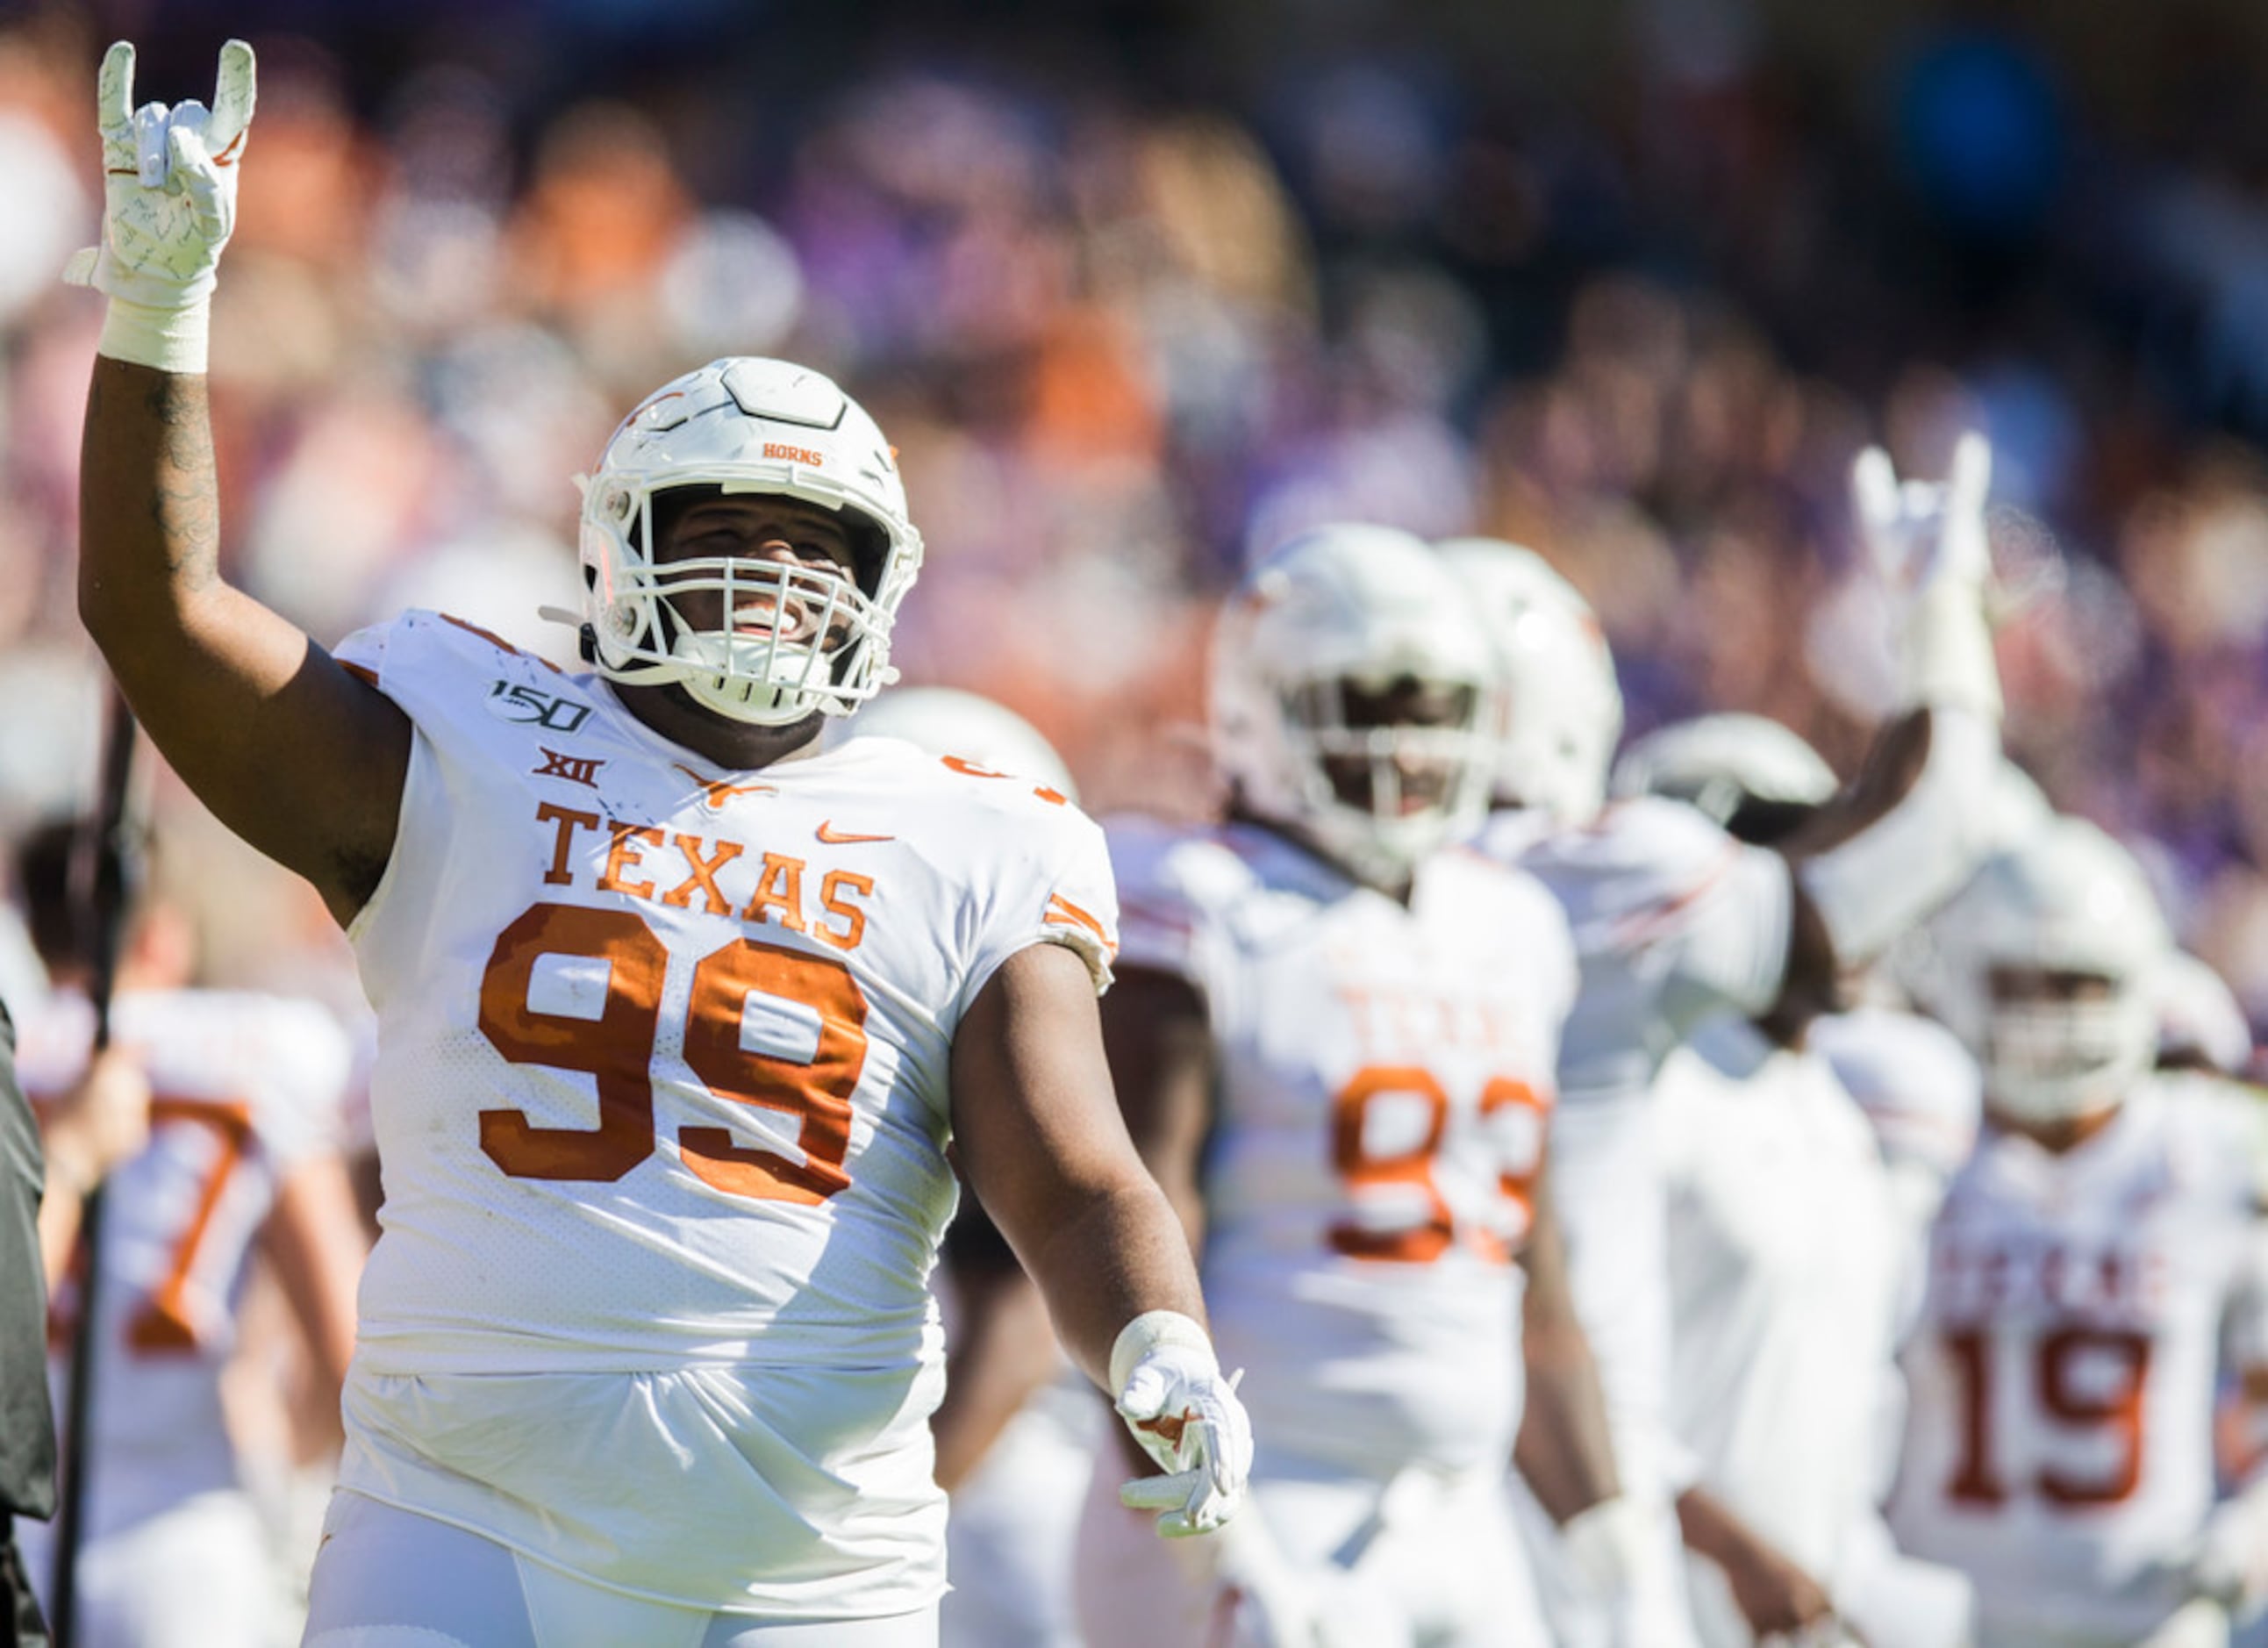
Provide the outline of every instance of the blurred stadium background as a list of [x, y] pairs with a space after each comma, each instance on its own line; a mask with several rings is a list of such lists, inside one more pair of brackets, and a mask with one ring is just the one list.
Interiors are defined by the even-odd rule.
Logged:
[[[1540, 548], [1594, 599], [1621, 660], [1634, 730], [1708, 707], [1782, 719], [1850, 771], [1886, 676], [1845, 504], [1849, 457], [1878, 434], [1908, 471], [1935, 475], [1964, 425], [1995, 440], [1995, 553], [2021, 599], [2002, 633], [2011, 748], [2054, 797], [2142, 849], [2182, 932], [2268, 1028], [2268, 13], [2242, 0], [2115, 6], [1774, 0], [1249, 0], [1248, 4], [782, 4], [774, 0], [127, 0], [0, 11], [0, 833], [79, 803], [92, 781], [101, 673], [71, 610], [77, 432], [101, 301], [55, 278], [97, 224], [92, 69], [108, 39], [140, 43], [140, 98], [207, 95], [218, 41], [243, 33], [261, 52], [261, 100], [216, 323], [214, 377], [232, 575], [328, 641], [405, 604], [441, 605], [562, 658], [573, 642], [534, 608], [575, 601], [572, 487], [620, 412], [650, 387], [718, 352], [786, 353], [842, 376], [898, 441], [930, 558], [900, 628], [905, 676], [994, 694], [1057, 741], [1094, 806], [1202, 807], [1202, 654], [1209, 603], [1248, 552], [1325, 518], [1509, 536]], [[213, 922], [220, 979], [354, 994], [320, 908], [161, 786], [166, 879]]]

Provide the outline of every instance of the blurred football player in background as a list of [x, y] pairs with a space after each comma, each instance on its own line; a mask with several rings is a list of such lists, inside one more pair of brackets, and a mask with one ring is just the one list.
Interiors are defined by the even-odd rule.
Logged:
[[[148, 1648], [278, 1643], [291, 1625], [272, 1530], [233, 1445], [221, 1391], [251, 1273], [264, 1264], [292, 1306], [314, 1401], [335, 1430], [339, 1393], [354, 1346], [354, 1293], [365, 1245], [337, 1148], [341, 1106], [352, 1059], [345, 1033], [320, 1006], [272, 995], [195, 989], [195, 940], [182, 915], [161, 898], [149, 898], [130, 918], [111, 1010], [114, 1038], [136, 1059], [152, 1090], [147, 1144], [110, 1174], [97, 1267], [85, 1541], [78, 1554], [77, 1631], [82, 1644]], [[86, 1068], [93, 1028], [69, 891], [76, 828], [67, 822], [33, 831], [18, 852], [16, 878], [33, 941], [56, 987], [23, 1008], [19, 1075], [34, 1100], [67, 1091]], [[22, 1542], [35, 1579], [45, 1589], [54, 1557], [49, 1529], [27, 1527]], [[66, 1279], [55, 1290], [56, 1342], [69, 1345], [74, 1290]], [[58, 1358], [53, 1384], [58, 1413], [66, 1406], [68, 1366]]]
[[1982, 1644], [2206, 1645], [2227, 1641], [2230, 1614], [2249, 1617], [2268, 1601], [2268, 1486], [2256, 1478], [2217, 1497], [2213, 1430], [2217, 1388], [2226, 1376], [2248, 1399], [2254, 1437], [2268, 1399], [2268, 1163], [2258, 1104], [2240, 1090], [2199, 1076], [2152, 1075], [2158, 1039], [2156, 979], [2170, 945], [2154, 897], [2132, 856], [2088, 824], [2060, 817], [1995, 855], [1934, 922], [1924, 1003], [1958, 1033], [1983, 1065], [1987, 1127], [1974, 1157], [1955, 1182], [1934, 1229], [1922, 1327], [1906, 1355], [1911, 1399], [1902, 1468], [1889, 1517], [1903, 1547], [1965, 1569], [1978, 1587]]
[[[15, 1027], [5, 1000], [0, 1000], [0, 1514], [10, 1519], [0, 1543], [0, 1641], [26, 1648], [44, 1648], [48, 1640], [37, 1599], [39, 1588], [18, 1541], [32, 1519], [45, 1520], [55, 1511], [56, 1441], [46, 1360], [47, 1301], [54, 1281], [69, 1260], [88, 1194], [119, 1164], [135, 1155], [147, 1140], [151, 1091], [136, 1051], [115, 1043], [93, 1059], [80, 1079], [48, 1102], [36, 1121], [15, 1072]], [[20, 980], [10, 987], [15, 1001], [30, 994]]]
[[[1873, 1648], [1962, 1648], [1970, 1639], [1973, 1599], [1958, 1572], [1897, 1558], [1875, 1509], [1886, 1484], [1885, 1415], [1900, 1416], [1894, 1354], [1914, 1252], [1869, 1119], [1808, 1040], [1816, 1021], [1783, 1013], [1766, 1024], [1725, 1015], [1707, 1020], [1664, 1065], [1655, 1090], [1657, 1140], [1665, 1187], [1672, 1341], [1669, 1425], [1697, 1485], [1679, 1500], [1694, 1546], [1708, 1549], [1733, 1543], [1771, 1553]], [[1689, 802], [1749, 846], [1769, 846], [1798, 830], [1838, 787], [1832, 769], [1792, 730], [1757, 716], [1719, 714], [1664, 728], [1633, 743], [1616, 765], [1612, 789], [1618, 797], [1648, 793]], [[1765, 1634], [1762, 1602], [1738, 1589], [1745, 1577], [1695, 1555], [1688, 1563], [1696, 1627], [1710, 1648], [1747, 1648]]]
[[[1073, 1544], [1102, 1429], [1091, 1391], [1062, 1354], [1040, 1295], [977, 1200], [964, 1196], [939, 1249], [941, 1306], [946, 1334], [946, 1390], [931, 1423], [937, 1447], [936, 1480], [953, 1497], [946, 1539], [949, 1591], [939, 1608], [942, 1648], [1079, 1648], [1070, 1585]], [[875, 735], [900, 739], [935, 757], [1033, 781], [1077, 802], [1078, 788], [1057, 752], [1027, 721], [986, 698], [951, 687], [900, 687], [828, 730], [828, 743]]]
[[229, 42], [213, 105], [132, 107], [132, 48], [110, 48], [96, 95], [106, 175], [104, 242], [73, 265], [108, 296], [81, 465], [80, 611], [155, 743], [225, 824], [311, 882], [350, 936], [380, 1024], [372, 1103], [387, 1192], [344, 1403], [348, 1444], [311, 1591], [311, 1644], [561, 1648], [589, 1644], [916, 1645], [934, 1642], [945, 1519], [927, 1430], [943, 1371], [929, 1269], [955, 1194], [946, 1144], [1036, 1280], [1068, 1347], [1169, 1474], [1138, 1486], [1167, 1533], [1217, 1527], [1241, 1500], [1250, 1432], [1211, 1348], [1187, 1244], [1111, 1105], [1094, 995], [1109, 979], [1115, 912], [1101, 834], [1057, 794], [874, 739], [815, 754], [822, 716], [853, 710], [889, 681], [889, 631], [922, 559], [894, 454], [873, 419], [825, 376], [779, 360], [728, 357], [674, 380], [633, 409], [583, 484], [584, 673], [569, 674], [459, 622], [418, 611], [351, 637], [336, 655], [217, 576], [217, 486], [204, 378], [210, 306], [254, 102], [251, 48]]
[[[1990, 450], [1974, 435], [1962, 441], [1946, 484], [1897, 483], [1879, 451], [1862, 456], [1854, 481], [1861, 524], [1889, 598], [1901, 604], [1905, 713], [1885, 728], [1859, 782], [1776, 848], [1744, 846], [1690, 806], [1643, 797], [1601, 810], [1622, 710], [1611, 659], [1589, 606], [1533, 553], [1494, 540], [1458, 540], [1446, 545], [1502, 654], [1506, 686], [1484, 849], [1538, 876], [1565, 907], [1582, 963], [1582, 985], [1561, 1052], [1553, 1130], [1573, 1289], [1607, 1392], [1618, 1468], [1654, 1556], [1634, 1570], [1642, 1590], [1616, 1606], [1645, 1613], [1653, 1641], [1687, 1639], [1671, 1502], [1685, 1484], [1671, 1480], [1664, 1419], [1669, 1327], [1661, 1189], [1647, 1094], [1663, 1060], [1700, 1019], [1721, 1010], [1763, 1021], [1811, 1015], [1833, 1003], [1839, 968], [1874, 955], [1964, 881], [1985, 846], [1970, 800], [1997, 762], [2000, 688], [1982, 598], [1991, 569], [1983, 518]], [[1733, 1574], [1759, 1626], [1789, 1626], [1818, 1615], [1825, 1600], [1764, 1551], [1725, 1546], [1704, 1551]], [[1563, 1633], [1582, 1633], [1589, 1609], [1578, 1600], [1554, 1610]], [[1550, 1505], [1555, 1486], [1529, 1470], [1528, 1485]], [[1546, 1556], [1547, 1597], [1567, 1560]]]
[[1558, 1033], [1575, 982], [1565, 919], [1535, 881], [1454, 847], [1486, 807], [1493, 656], [1458, 584], [1423, 542], [1384, 528], [1334, 525], [1295, 537], [1248, 571], [1221, 616], [1212, 656], [1211, 729], [1231, 798], [1224, 824], [1178, 828], [1130, 818], [1110, 828], [1124, 918], [1122, 981], [1103, 1015], [1114, 1072], [1135, 1135], [1197, 1245], [1223, 1349], [1243, 1367], [1257, 1431], [1254, 1513], [1178, 1573], [1097, 1484], [1080, 1536], [1079, 1615], [1090, 1644], [1189, 1643], [1521, 1644], [1545, 1641], [1499, 1487], [1521, 1427], [1522, 1373], [1565, 1481], [1570, 1543], [1588, 1551], [1612, 1534], [1617, 1503], [1593, 1373], [1565, 1297], [1544, 1144]]

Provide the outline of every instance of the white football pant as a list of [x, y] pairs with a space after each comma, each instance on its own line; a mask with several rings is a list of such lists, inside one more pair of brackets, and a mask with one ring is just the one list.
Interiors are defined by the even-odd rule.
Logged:
[[301, 1648], [938, 1648], [936, 1609], [865, 1620], [772, 1622], [674, 1606], [606, 1589], [541, 1565], [476, 1533], [341, 1489], [334, 1497], [311, 1582], [308, 1621]]

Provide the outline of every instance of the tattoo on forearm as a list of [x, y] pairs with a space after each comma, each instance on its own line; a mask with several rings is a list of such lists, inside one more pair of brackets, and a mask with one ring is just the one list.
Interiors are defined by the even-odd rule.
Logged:
[[158, 472], [152, 510], [170, 572], [188, 588], [202, 588], [217, 580], [219, 523], [216, 460], [210, 432], [206, 384], [202, 379], [161, 373], [151, 386], [146, 406], [158, 431]]

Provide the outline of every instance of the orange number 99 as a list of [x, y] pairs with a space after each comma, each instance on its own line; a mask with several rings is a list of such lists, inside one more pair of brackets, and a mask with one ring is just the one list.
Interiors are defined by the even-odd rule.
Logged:
[[[652, 1069], [668, 951], [636, 913], [541, 902], [508, 926], [497, 941], [482, 982], [478, 1024], [507, 1061], [587, 1073], [596, 1083], [600, 1116], [596, 1128], [538, 1127], [519, 1109], [479, 1112], [481, 1149], [510, 1178], [612, 1182], [652, 1154], [655, 1127]], [[717, 1189], [755, 1199], [814, 1205], [846, 1187], [852, 1095], [865, 1067], [866, 1002], [847, 967], [835, 960], [741, 938], [703, 958], [695, 970], [684, 1040], [684, 1058], [711, 1093], [799, 1117], [800, 1164], [774, 1152], [739, 1146], [723, 1127], [683, 1127], [678, 1141], [687, 1168]], [[771, 995], [814, 1009], [821, 1020], [817, 1048], [808, 1062], [747, 1050], [740, 1031], [749, 994]], [[528, 1004], [537, 964], [545, 956], [589, 958], [608, 965], [604, 1005], [596, 1019], [540, 1012]]]

